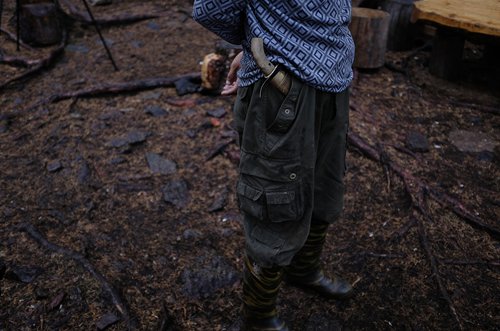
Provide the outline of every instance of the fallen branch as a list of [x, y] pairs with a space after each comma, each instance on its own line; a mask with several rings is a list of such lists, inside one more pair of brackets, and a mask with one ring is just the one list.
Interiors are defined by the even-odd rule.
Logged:
[[55, 61], [64, 51], [66, 45], [67, 39], [67, 35], [65, 32], [63, 35], [63, 39], [59, 45], [50, 53], [48, 57], [37, 61], [33, 62], [33, 67], [21, 74], [8, 80], [0, 85], [0, 90], [6, 88], [12, 84], [16, 82], [20, 81], [28, 77], [36, 74], [44, 69], [53, 65]]
[[[133, 23], [145, 20], [157, 18], [161, 17], [161, 15], [155, 14], [122, 14], [111, 17], [96, 19], [96, 22], [100, 25], [104, 26], [127, 24]], [[62, 4], [61, 9], [65, 15], [69, 17], [74, 20], [84, 23], [89, 24], [93, 24], [92, 20], [90, 16], [87, 12], [81, 10], [70, 1], [66, 0], [59, 0], [60, 4]], [[67, 8], [67, 12], [63, 9]]]
[[51, 251], [55, 252], [75, 261], [88, 272], [97, 280], [100, 282], [106, 292], [108, 292], [116, 309], [120, 312], [124, 320], [130, 321], [130, 314], [124, 302], [121, 298], [117, 291], [95, 267], [82, 255], [78, 253], [50, 242], [49, 242], [37, 228], [31, 224], [27, 223], [19, 225], [18, 229], [25, 232], [37, 242], [41, 246]]
[[[5, 34], [8, 38], [8, 39], [12, 41], [17, 42], [17, 35], [7, 30], [3, 29], [0, 28], [0, 32]], [[31, 51], [38, 51], [38, 50], [25, 43], [20, 40], [19, 42], [22, 47], [27, 49]]]
[[439, 259], [439, 263], [443, 264], [456, 265], [481, 265], [491, 267], [500, 267], [500, 260], [496, 261], [486, 261], [478, 260], [480, 261], [472, 260], [463, 260], [443, 259]]
[[496, 240], [500, 240], [500, 230], [499, 230], [488, 225], [481, 219], [468, 210], [461, 202], [452, 197], [447, 194], [429, 186], [421, 180], [417, 178], [407, 170], [396, 164], [386, 157], [382, 157], [383, 153], [371, 146], [356, 134], [349, 132], [348, 137], [349, 144], [355, 147], [372, 160], [383, 163], [385, 165], [402, 179], [409, 193], [415, 201], [415, 207], [422, 211], [426, 208], [423, 208], [421, 198], [426, 193], [442, 205], [449, 208], [457, 215], [474, 228], [487, 232], [490, 236]]
[[443, 297], [447, 303], [450, 310], [455, 319], [460, 330], [464, 329], [456, 310], [448, 294], [446, 289], [443, 284], [440, 276], [439, 275], [439, 270], [437, 264], [436, 259], [431, 250], [429, 243], [428, 237], [426, 233], [424, 225], [422, 221], [417, 219], [419, 238], [422, 246], [430, 262], [432, 271], [434, 275], [440, 292]]

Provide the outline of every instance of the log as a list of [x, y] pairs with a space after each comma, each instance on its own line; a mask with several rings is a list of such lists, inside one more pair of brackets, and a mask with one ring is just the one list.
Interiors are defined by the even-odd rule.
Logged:
[[32, 45], [47, 46], [57, 44], [61, 42], [63, 35], [63, 28], [59, 18], [58, 10], [55, 4], [46, 2], [47, 3], [37, 3], [21, 5], [20, 12], [20, 38], [25, 42]]
[[350, 28], [356, 47], [356, 52], [354, 66], [358, 68], [369, 69], [379, 68], [384, 65], [387, 41], [388, 31], [390, 20], [390, 15], [384, 11], [366, 8], [354, 7], [352, 10], [352, 18]]
[[411, 22], [411, 16], [413, 9], [414, 0], [384, 0], [381, 4], [381, 9], [389, 13], [390, 15], [390, 22], [388, 35], [387, 48], [394, 51], [402, 51], [411, 49], [414, 43], [415, 35], [415, 27]]

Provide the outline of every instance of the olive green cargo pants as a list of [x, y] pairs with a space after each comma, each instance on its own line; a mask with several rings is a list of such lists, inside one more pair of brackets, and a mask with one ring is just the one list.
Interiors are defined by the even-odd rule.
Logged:
[[308, 236], [311, 219], [332, 223], [340, 216], [343, 206], [346, 141], [348, 127], [349, 95], [348, 90], [337, 94], [319, 91], [293, 78], [289, 93], [285, 96], [270, 84], [261, 79], [251, 86], [239, 88], [234, 108], [235, 124], [240, 137], [241, 159], [239, 169], [240, 175], [237, 185], [237, 193], [240, 210], [243, 214], [247, 254], [257, 263], [263, 267], [275, 265], [287, 266], [303, 245]]

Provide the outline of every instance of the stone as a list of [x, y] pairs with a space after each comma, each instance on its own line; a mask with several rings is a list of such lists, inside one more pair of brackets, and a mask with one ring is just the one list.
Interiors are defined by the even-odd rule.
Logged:
[[406, 144], [407, 148], [414, 152], [428, 152], [429, 150], [429, 143], [427, 137], [420, 133], [415, 131], [411, 131], [407, 134], [406, 139]]
[[222, 107], [207, 111], [207, 115], [217, 118], [221, 118], [225, 116], [227, 113], [226, 109], [225, 109]]
[[498, 145], [498, 142], [493, 139], [488, 135], [482, 132], [464, 131], [466, 130], [456, 130], [449, 133], [449, 140], [456, 148], [462, 152], [472, 152], [479, 153], [485, 151], [490, 152], [494, 152], [495, 147]]
[[162, 92], [160, 91], [153, 91], [149, 92], [143, 93], [141, 98], [144, 100], [155, 100], [159, 99], [162, 95]]
[[116, 323], [121, 319], [114, 314], [112, 313], [108, 313], [103, 316], [96, 322], [96, 326], [98, 330], [104, 330], [109, 327]]
[[150, 132], [140, 131], [132, 131], [128, 133], [127, 134], [125, 138], [126, 140], [129, 144], [139, 144], [144, 142], [151, 134]]
[[206, 253], [203, 255], [198, 256], [196, 263], [192, 264], [197, 268], [188, 269], [184, 270], [179, 279], [182, 286], [182, 291], [189, 297], [195, 299], [206, 299], [214, 295], [218, 290], [230, 287], [236, 283], [239, 279], [239, 274], [223, 257], [219, 256], [213, 257], [213, 253]]
[[85, 54], [89, 52], [89, 48], [86, 46], [82, 44], [70, 44], [65, 47], [65, 51], [80, 53]]
[[218, 195], [215, 199], [211, 206], [209, 207], [208, 211], [211, 212], [215, 212], [223, 210], [227, 203], [227, 200], [229, 191], [227, 187], [226, 186]]
[[83, 160], [80, 165], [78, 172], [77, 178], [79, 183], [82, 184], [88, 183], [88, 182], [90, 179], [91, 175], [91, 171], [87, 161]]
[[110, 160], [110, 164], [115, 165], [121, 164], [126, 162], [126, 159], [122, 157], [117, 157]]
[[32, 282], [45, 271], [41, 268], [36, 266], [13, 266], [5, 272], [5, 278], [11, 280], [26, 283], [30, 283]]
[[58, 160], [54, 160], [56, 161], [52, 161], [47, 164], [47, 170], [50, 172], [55, 172], [61, 169], [62, 169], [62, 165], [60, 161]]
[[120, 148], [125, 146], [129, 144], [128, 143], [127, 139], [120, 137], [116, 137], [118, 138], [113, 138], [105, 144], [109, 147]]
[[148, 153], [147, 152], [146, 157], [150, 170], [154, 173], [159, 173], [157, 174], [167, 175], [175, 173], [177, 171], [177, 167], [176, 163], [170, 160], [166, 159], [155, 153]]
[[189, 78], [180, 78], [182, 79], [178, 79], [175, 83], [176, 91], [179, 96], [182, 96], [188, 94], [196, 93], [201, 91], [201, 83]]
[[165, 185], [163, 189], [164, 201], [173, 205], [180, 209], [186, 207], [189, 202], [190, 197], [189, 192], [188, 186], [186, 181], [182, 179], [177, 180], [173, 180], [169, 182]]
[[161, 28], [158, 23], [151, 21], [147, 23], [147, 27], [152, 30], [157, 31], [161, 29]]
[[49, 311], [50, 311], [60, 306], [66, 294], [63, 292], [61, 292], [53, 298], [52, 299], [47, 307]]
[[147, 114], [149, 114], [155, 117], [158, 117], [163, 116], [168, 114], [168, 112], [166, 110], [159, 106], [149, 106], [143, 111]]

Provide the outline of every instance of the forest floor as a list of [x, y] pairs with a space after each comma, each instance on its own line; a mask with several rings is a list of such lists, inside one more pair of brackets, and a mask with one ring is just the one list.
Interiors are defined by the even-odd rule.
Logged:
[[[114, 71], [92, 25], [72, 24], [64, 52], [51, 67], [23, 81], [3, 87], [0, 98], [0, 330], [126, 330], [240, 330], [241, 282], [243, 235], [235, 199], [238, 153], [231, 113], [233, 98], [196, 93], [178, 96], [175, 88], [159, 88], [137, 92], [54, 101], [53, 95], [95, 87], [100, 84], [127, 82], [155, 77], [171, 77], [199, 71], [199, 61], [213, 50], [217, 39], [190, 19], [190, 0], [151, 1], [125, 0], [93, 9], [98, 18], [121, 13], [159, 13], [161, 17], [129, 24], [107, 27], [102, 30], [120, 70]], [[338, 273], [355, 284], [355, 297], [345, 302], [328, 301], [285, 285], [281, 289], [278, 305], [291, 330], [500, 330], [500, 176], [500, 122], [499, 69], [470, 62], [459, 81], [451, 83], [428, 74], [429, 50], [387, 53], [387, 66], [375, 71], [357, 71], [351, 90], [350, 139], [344, 216], [330, 228], [323, 258], [326, 273]], [[3, 54], [38, 60], [51, 50], [15, 50], [15, 44], [2, 33], [0, 40]], [[0, 85], [27, 70], [0, 63]], [[1, 25], [6, 26], [13, 9], [7, 3]], [[467, 49], [472, 58], [482, 47], [470, 44]]]

